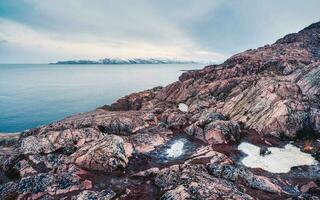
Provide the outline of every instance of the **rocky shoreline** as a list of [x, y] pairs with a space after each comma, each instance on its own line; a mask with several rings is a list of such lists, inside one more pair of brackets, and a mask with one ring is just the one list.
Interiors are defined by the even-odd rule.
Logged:
[[311, 25], [298, 33], [288, 35], [273, 44], [247, 51], [233, 56], [220, 65], [207, 66], [203, 69], [184, 72], [177, 81], [165, 87], [159, 87], [125, 96], [112, 104], [103, 106], [94, 111], [72, 116], [45, 126], [22, 132], [19, 138], [10, 143], [0, 143], [0, 199], [155, 199], [170, 200], [199, 199], [320, 199], [320, 165], [293, 167], [289, 173], [273, 173], [257, 168], [249, 168], [242, 165], [240, 161], [245, 155], [237, 149], [238, 144], [245, 141], [264, 148], [285, 146], [289, 141], [303, 151], [312, 154], [319, 162], [320, 133], [320, 22]]

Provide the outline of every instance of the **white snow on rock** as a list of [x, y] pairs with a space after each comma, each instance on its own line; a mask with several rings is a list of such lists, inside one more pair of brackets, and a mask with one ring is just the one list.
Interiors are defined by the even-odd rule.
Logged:
[[184, 153], [183, 149], [184, 147], [184, 143], [185, 143], [183, 139], [182, 139], [175, 141], [166, 151], [167, 157], [174, 158], [176, 158], [180, 156]]
[[183, 103], [179, 103], [178, 107], [180, 111], [184, 112], [188, 112], [188, 105], [187, 105]]
[[303, 152], [298, 148], [292, 144], [288, 144], [283, 148], [271, 147], [267, 149], [271, 152], [271, 154], [263, 156], [260, 155], [260, 147], [254, 145], [246, 142], [242, 142], [238, 147], [238, 149], [248, 155], [241, 160], [242, 164], [248, 167], [255, 168], [261, 168], [267, 171], [274, 173], [287, 173], [292, 169], [290, 168], [296, 166], [309, 165], [316, 165], [318, 162], [309, 154]]

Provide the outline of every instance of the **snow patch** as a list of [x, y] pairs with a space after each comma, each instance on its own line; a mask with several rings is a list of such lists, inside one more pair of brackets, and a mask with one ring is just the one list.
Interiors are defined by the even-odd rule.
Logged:
[[178, 106], [179, 110], [183, 112], [188, 112], [188, 105], [184, 104], [185, 103], [180, 103]]
[[185, 152], [183, 151], [185, 142], [182, 138], [181, 140], [178, 140], [173, 143], [166, 151], [167, 157], [174, 158], [176, 158], [180, 156]]
[[274, 173], [287, 173], [292, 169], [290, 168], [295, 166], [310, 165], [316, 165], [318, 162], [309, 154], [300, 151], [300, 149], [295, 146], [291, 144], [287, 144], [284, 148], [271, 147], [267, 149], [271, 152], [271, 154], [263, 156], [260, 155], [260, 147], [254, 145], [246, 142], [242, 142], [238, 147], [238, 149], [248, 155], [241, 160], [242, 164], [248, 167], [255, 168], [261, 168], [267, 171]]

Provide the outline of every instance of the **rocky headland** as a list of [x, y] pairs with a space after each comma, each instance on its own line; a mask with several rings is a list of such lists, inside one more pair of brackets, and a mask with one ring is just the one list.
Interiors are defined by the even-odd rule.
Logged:
[[311, 25], [298, 33], [290, 34], [269, 45], [235, 55], [219, 65], [208, 66], [200, 70], [184, 72], [177, 81], [165, 87], [159, 87], [125, 96], [112, 104], [103, 106], [94, 111], [76, 115], [51, 124], [23, 132], [17, 140], [1, 143], [0, 166], [0, 199], [152, 199], [173, 200], [196, 199], [320, 199], [320, 165], [294, 167], [287, 173], [272, 173], [259, 168], [250, 168], [241, 164], [241, 158], [247, 156], [237, 149], [238, 144], [245, 141], [261, 147], [260, 154], [268, 157], [268, 147], [282, 147], [290, 142], [303, 151], [312, 154], [319, 162], [320, 110], [320, 22]]

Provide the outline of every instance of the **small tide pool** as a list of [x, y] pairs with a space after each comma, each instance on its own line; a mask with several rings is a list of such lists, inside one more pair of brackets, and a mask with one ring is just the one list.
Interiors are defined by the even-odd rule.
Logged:
[[149, 153], [149, 155], [155, 163], [166, 163], [178, 161], [182, 161], [186, 159], [196, 151], [201, 145], [198, 143], [186, 137], [180, 136], [175, 136], [166, 143], [159, 148]]

